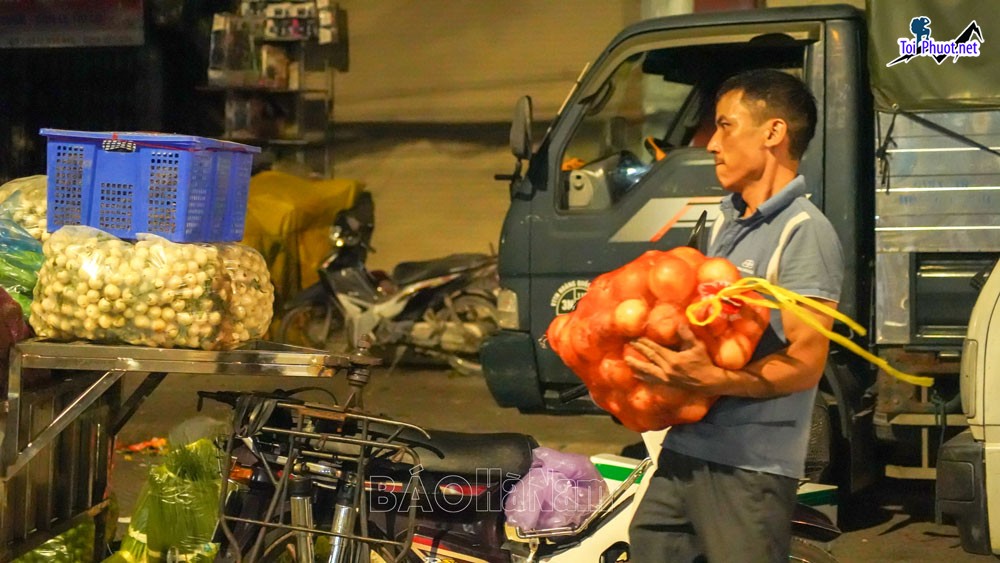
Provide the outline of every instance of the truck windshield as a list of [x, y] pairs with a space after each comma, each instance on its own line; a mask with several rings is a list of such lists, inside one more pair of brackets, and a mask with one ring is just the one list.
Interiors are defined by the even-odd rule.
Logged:
[[602, 84], [580, 102], [584, 111], [567, 143], [560, 161], [563, 187], [560, 208], [571, 210], [601, 210], [612, 206], [635, 186], [657, 164], [670, 161], [675, 153], [697, 154], [703, 160], [705, 148], [714, 131], [714, 101], [717, 88], [725, 78], [741, 70], [762, 66], [780, 69], [801, 76], [805, 49], [802, 44], [757, 44], [751, 42], [652, 49], [631, 55], [619, 64]]
[[585, 116], [576, 129], [566, 149], [562, 162], [562, 170], [566, 172], [569, 185], [567, 204], [569, 208], [605, 208], [615, 201], [641, 177], [655, 160], [655, 147], [644, 148], [644, 143], [661, 146], [692, 92], [693, 85], [668, 80], [664, 76], [645, 72], [646, 52], [624, 61], [588, 100]]

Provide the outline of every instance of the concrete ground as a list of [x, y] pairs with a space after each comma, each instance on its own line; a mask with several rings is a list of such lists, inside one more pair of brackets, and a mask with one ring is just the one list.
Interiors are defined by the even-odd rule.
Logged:
[[[491, 179], [493, 173], [510, 171], [513, 161], [505, 147], [506, 131], [499, 127], [466, 133], [467, 137], [488, 141], [475, 143], [455, 140], [443, 131], [422, 137], [410, 137], [391, 131], [342, 137], [335, 166], [338, 177], [363, 179], [376, 198], [377, 226], [373, 243], [378, 252], [370, 258], [372, 268], [387, 268], [403, 260], [427, 259], [456, 251], [483, 251], [496, 244], [507, 201], [506, 186]], [[618, 452], [622, 446], [637, 441], [638, 436], [603, 417], [569, 417], [522, 414], [495, 406], [481, 378], [459, 376], [447, 371], [377, 370], [367, 394], [369, 408], [422, 426], [467, 431], [513, 431], [533, 434], [542, 445], [577, 453]], [[976, 556], [962, 552], [955, 526], [934, 524], [932, 484], [887, 480], [874, 491], [841, 508], [839, 524], [846, 533], [834, 543], [834, 554], [843, 562], [971, 563], [992, 560], [990, 556]], [[195, 389], [291, 387], [303, 383], [267, 378], [190, 377], [171, 374], [125, 426], [119, 440], [130, 443], [165, 434], [175, 423], [195, 415]], [[119, 455], [114, 469], [114, 487], [126, 516], [150, 463], [157, 463], [156, 457], [133, 457], [129, 462]], [[227, 417], [224, 409], [207, 406], [204, 415]], [[343, 386], [337, 381], [320, 381], [323, 386], [339, 392]], [[129, 375], [125, 385], [134, 387], [138, 380]]]

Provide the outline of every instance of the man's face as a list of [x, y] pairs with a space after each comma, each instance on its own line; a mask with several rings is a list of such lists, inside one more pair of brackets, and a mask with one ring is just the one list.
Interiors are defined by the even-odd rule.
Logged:
[[751, 183], [761, 178], [765, 168], [768, 149], [765, 143], [767, 136], [767, 122], [756, 124], [753, 116], [742, 102], [743, 92], [738, 90], [725, 93], [719, 100], [716, 106], [716, 129], [707, 146], [707, 150], [713, 154], [715, 159], [716, 173], [722, 187], [729, 191], [740, 192]]

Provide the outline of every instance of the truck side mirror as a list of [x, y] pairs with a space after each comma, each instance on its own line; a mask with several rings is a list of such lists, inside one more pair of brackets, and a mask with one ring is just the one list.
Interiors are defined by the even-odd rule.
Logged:
[[523, 96], [516, 102], [510, 132], [510, 147], [513, 154], [518, 160], [527, 160], [531, 157], [533, 145], [531, 132], [532, 124], [532, 102], [530, 96]]
[[707, 231], [705, 229], [707, 222], [707, 211], [702, 211], [702, 212], [697, 221], [690, 234], [687, 246], [697, 249], [702, 252], [706, 251], [706, 236]]

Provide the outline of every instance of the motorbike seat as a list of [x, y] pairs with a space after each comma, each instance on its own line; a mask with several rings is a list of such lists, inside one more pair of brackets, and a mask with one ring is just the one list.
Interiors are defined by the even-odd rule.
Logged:
[[404, 432], [401, 438], [412, 446], [419, 456], [421, 464], [425, 471], [438, 474], [475, 476], [477, 470], [499, 471], [499, 475], [525, 475], [532, 465], [532, 450], [538, 446], [536, 440], [529, 435], [517, 433], [471, 433], [428, 429], [430, 440], [416, 432]]
[[491, 262], [494, 257], [479, 253], [456, 253], [441, 258], [424, 261], [413, 261], [399, 263], [393, 270], [391, 276], [392, 280], [396, 285], [401, 286], [432, 278], [455, 273], [463, 272], [479, 268]]
[[[425, 474], [473, 477], [487, 477], [486, 471], [495, 477], [498, 473], [502, 476], [514, 475], [524, 476], [530, 468], [532, 461], [532, 450], [539, 445], [531, 435], [516, 433], [472, 433], [427, 429], [430, 439], [415, 430], [404, 428], [396, 437], [395, 441], [403, 443], [411, 447], [419, 457], [420, 464]], [[397, 426], [370, 422], [369, 430], [374, 436], [384, 438], [393, 434]], [[312, 445], [330, 453], [341, 453], [342, 446], [332, 441], [323, 443], [316, 441]]]

